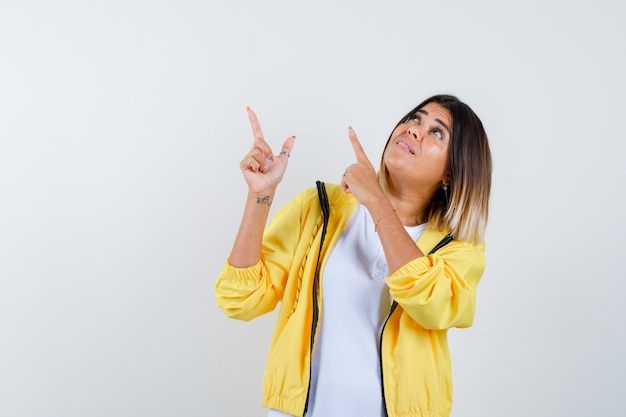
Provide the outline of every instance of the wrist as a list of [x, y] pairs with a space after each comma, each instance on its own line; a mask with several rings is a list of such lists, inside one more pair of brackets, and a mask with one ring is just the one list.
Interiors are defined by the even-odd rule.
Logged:
[[248, 199], [250, 203], [261, 206], [271, 206], [274, 199], [275, 190], [271, 190], [259, 191], [250, 191], [248, 194]]
[[395, 215], [396, 214], [396, 210], [392, 208], [392, 209], [389, 210], [383, 213], [375, 222], [374, 226], [374, 230], [377, 234], [378, 230], [378, 227], [379, 223], [385, 219], [387, 217], [391, 215]]
[[385, 194], [381, 191], [379, 192], [373, 192], [369, 195], [362, 198], [361, 203], [363, 205], [371, 212], [383, 210], [384, 211], [394, 207], [393, 206]]

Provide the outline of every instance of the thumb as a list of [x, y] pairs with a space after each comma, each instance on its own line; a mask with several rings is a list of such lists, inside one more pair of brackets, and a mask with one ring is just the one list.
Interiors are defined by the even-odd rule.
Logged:
[[290, 136], [290, 137], [286, 139], [282, 146], [281, 150], [280, 155], [284, 155], [288, 157], [289, 157], [294, 145], [296, 137], [294, 136]]

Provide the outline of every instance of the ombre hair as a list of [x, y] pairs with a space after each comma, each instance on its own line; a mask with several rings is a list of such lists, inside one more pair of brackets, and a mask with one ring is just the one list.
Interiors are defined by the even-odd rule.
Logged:
[[[425, 210], [417, 218], [418, 223], [429, 222], [429, 227], [435, 229], [451, 233], [455, 239], [476, 243], [483, 242], [488, 219], [489, 201], [491, 185], [492, 163], [487, 135], [480, 120], [470, 107], [452, 95], [437, 95], [427, 99], [408, 113], [398, 122], [397, 126], [410, 120], [418, 110], [430, 103], [439, 104], [451, 114], [452, 123], [446, 170], [447, 191], [440, 187]], [[383, 151], [378, 177], [382, 190], [388, 190], [389, 172], [385, 164]], [[391, 134], [384, 148], [386, 149], [391, 138]]]

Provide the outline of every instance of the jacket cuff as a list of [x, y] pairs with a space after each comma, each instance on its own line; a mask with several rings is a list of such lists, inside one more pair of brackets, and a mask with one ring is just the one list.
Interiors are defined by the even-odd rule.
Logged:
[[224, 267], [222, 274], [228, 279], [241, 281], [250, 280], [258, 281], [261, 274], [262, 268], [262, 264], [261, 259], [254, 265], [247, 267], [236, 267], [231, 265], [228, 258]]

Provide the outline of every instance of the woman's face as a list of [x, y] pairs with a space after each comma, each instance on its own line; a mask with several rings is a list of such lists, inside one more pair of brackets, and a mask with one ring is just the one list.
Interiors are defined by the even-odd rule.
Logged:
[[384, 152], [384, 161], [394, 187], [402, 186], [417, 187], [416, 190], [426, 193], [433, 193], [445, 178], [449, 146], [451, 138], [452, 119], [448, 110], [436, 103], [428, 103], [414, 114], [408, 121], [397, 126], [392, 133], [391, 138]]

